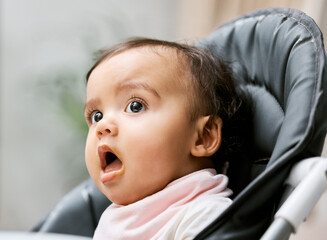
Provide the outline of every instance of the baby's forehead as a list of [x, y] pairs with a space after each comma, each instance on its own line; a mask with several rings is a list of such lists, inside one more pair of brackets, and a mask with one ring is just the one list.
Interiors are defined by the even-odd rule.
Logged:
[[131, 47], [115, 51], [108, 55], [94, 68], [94, 72], [110, 72], [114, 71], [126, 73], [126, 75], [131, 74], [142, 74], [149, 75], [155, 72], [162, 76], [165, 76], [180, 86], [181, 82], [184, 87], [188, 87], [191, 74], [187, 63], [186, 63], [184, 54], [179, 50], [169, 46], [153, 45], [145, 46]]
[[[108, 58], [114, 58], [120, 55], [129, 55], [131, 56], [135, 54], [140, 54], [146, 57], [141, 57], [137, 58], [136, 61], [144, 61], [152, 67], [153, 62], [147, 60], [150, 58], [152, 58], [159, 61], [161, 66], [164, 70], [168, 72], [168, 71], [177, 76], [176, 81], [178, 79], [184, 81], [189, 82], [189, 77], [191, 76], [191, 72], [187, 58], [185, 54], [181, 50], [173, 48], [173, 47], [157, 45], [149, 45], [143, 46], [133, 48], [125, 49], [124, 50], [114, 54]], [[158, 65], [155, 66], [158, 67]]]
[[170, 70], [175, 72], [175, 73], [178, 77], [179, 81], [185, 82], [185, 84], [189, 84], [189, 78], [191, 75], [191, 71], [189, 66], [190, 64], [188, 63], [186, 55], [180, 50], [172, 47], [162, 46], [148, 46], [143, 49], [143, 50], [150, 54], [158, 56], [160, 58], [162, 58], [164, 66], [162, 67], [167, 67], [167, 71], [169, 68]]
[[186, 55], [180, 50], [172, 47], [166, 46], [147, 46], [141, 49], [149, 54], [152, 54], [157, 56], [163, 60], [163, 64], [165, 64], [165, 66], [169, 66], [169, 70], [170, 69], [174, 71], [178, 74], [180, 80], [185, 80], [190, 76], [191, 72], [190, 68], [190, 64], [188, 63]]

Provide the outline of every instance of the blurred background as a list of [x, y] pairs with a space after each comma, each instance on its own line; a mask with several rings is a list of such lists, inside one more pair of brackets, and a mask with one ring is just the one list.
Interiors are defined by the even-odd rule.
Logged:
[[60, 198], [88, 176], [84, 162], [84, 145], [87, 128], [84, 122], [83, 112], [85, 93], [85, 75], [93, 62], [93, 53], [97, 50], [134, 36], [142, 36], [167, 40], [195, 42], [203, 38], [220, 25], [240, 15], [256, 9], [267, 7], [288, 7], [300, 9], [313, 18], [327, 36], [327, 1], [321, 0], [188, 0], [121, 0], [0, 0], [0, 154], [0, 230], [30, 230], [47, 213], [53, 208]]

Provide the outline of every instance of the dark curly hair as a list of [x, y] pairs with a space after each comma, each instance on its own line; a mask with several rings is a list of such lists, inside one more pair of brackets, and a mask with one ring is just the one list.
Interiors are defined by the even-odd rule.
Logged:
[[94, 69], [105, 60], [127, 50], [142, 47], [147, 47], [155, 49], [159, 47], [171, 49], [175, 50], [178, 55], [178, 67], [182, 71], [190, 73], [193, 91], [190, 91], [196, 95], [191, 96], [193, 105], [191, 113], [191, 119], [195, 119], [199, 116], [204, 116], [209, 115], [212, 117], [217, 116], [221, 118], [223, 122], [222, 133], [222, 143], [216, 154], [212, 158], [216, 169], [220, 172], [225, 162], [231, 161], [233, 157], [233, 153], [238, 152], [242, 143], [241, 138], [238, 137], [239, 133], [239, 120], [241, 120], [237, 113], [241, 110], [242, 102], [236, 91], [231, 71], [227, 64], [219, 58], [215, 56], [208, 50], [185, 44], [160, 40], [144, 38], [134, 38], [115, 45], [108, 49], [100, 51], [100, 55], [95, 63], [86, 76], [87, 81]]

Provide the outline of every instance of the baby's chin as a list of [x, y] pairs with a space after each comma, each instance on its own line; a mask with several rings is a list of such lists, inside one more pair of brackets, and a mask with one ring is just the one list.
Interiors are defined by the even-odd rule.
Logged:
[[141, 200], [159, 191], [155, 190], [150, 192], [149, 191], [143, 192], [133, 193], [129, 192], [125, 194], [121, 193], [121, 192], [116, 194], [113, 192], [103, 192], [103, 193], [111, 202], [116, 204], [118, 205], [122, 205], [124, 206], [132, 204]]
[[132, 204], [145, 198], [147, 196], [130, 197], [132, 196], [114, 196], [111, 194], [106, 197], [113, 203], [124, 206]]
[[150, 181], [149, 183], [145, 184], [137, 184], [137, 182], [134, 184], [127, 184], [128, 186], [121, 182], [116, 183], [104, 184], [100, 184], [99, 190], [113, 203], [120, 205], [129, 205], [144, 199], [164, 189], [171, 181], [165, 180], [167, 181], [158, 181], [155, 185], [154, 181]]

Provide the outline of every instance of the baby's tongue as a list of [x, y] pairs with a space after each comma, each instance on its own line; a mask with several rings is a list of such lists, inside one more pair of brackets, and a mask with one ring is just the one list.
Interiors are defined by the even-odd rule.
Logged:
[[119, 170], [122, 168], [122, 163], [117, 157], [115, 160], [105, 167], [104, 172], [108, 173], [109, 172]]

